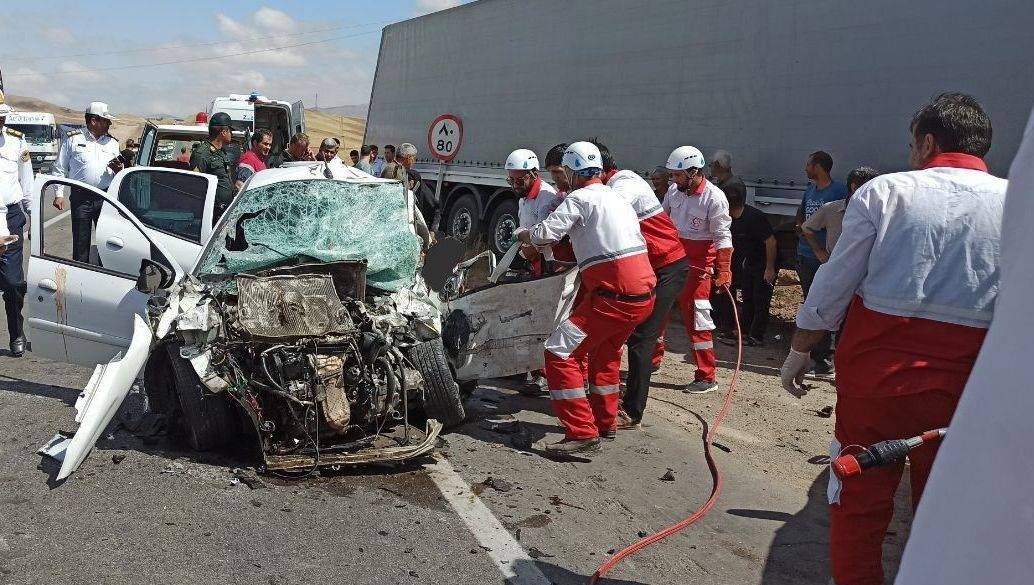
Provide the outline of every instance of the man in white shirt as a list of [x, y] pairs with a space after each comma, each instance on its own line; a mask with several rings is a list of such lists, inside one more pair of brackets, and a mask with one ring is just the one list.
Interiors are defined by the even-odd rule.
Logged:
[[[117, 120], [108, 110], [108, 104], [101, 102], [91, 102], [85, 112], [85, 131], [76, 130], [68, 133], [62, 145], [53, 169], [53, 174], [82, 182], [101, 190], [106, 190], [114, 176], [126, 166], [120, 155], [119, 142], [108, 133], [112, 122]], [[103, 200], [89, 193], [74, 190], [71, 197], [71, 218], [73, 237], [73, 260], [88, 264], [93, 229], [99, 217]], [[65, 208], [63, 192], [58, 191], [53, 204], [59, 211]]]
[[0, 222], [0, 291], [2, 291], [9, 334], [11, 356], [20, 357], [25, 352], [22, 312], [26, 286], [23, 270], [22, 242], [21, 237], [26, 221], [26, 213], [33, 188], [33, 174], [28, 146], [21, 132], [4, 126], [7, 114], [14, 111], [6, 102], [0, 90], [0, 212], [4, 213], [4, 220]]
[[[869, 181], [852, 196], [844, 216], [843, 230], [829, 260], [821, 265], [797, 317], [797, 329], [781, 373], [783, 387], [798, 397], [806, 391], [801, 382], [809, 366], [809, 351], [830, 331], [836, 331], [847, 316], [836, 353], [837, 391], [835, 434], [830, 458], [840, 455], [843, 447], [910, 437], [948, 425], [983, 342], [998, 295], [1003, 207], [1007, 181], [990, 175], [982, 158], [991, 147], [991, 121], [976, 100], [962, 93], [943, 94], [916, 112], [911, 123], [912, 144], [910, 162], [916, 171], [886, 174]], [[882, 542], [893, 512], [893, 500], [905, 466], [900, 464], [872, 469], [841, 484], [831, 472], [829, 489], [831, 566], [834, 581], [841, 585], [875, 585], [883, 583]], [[937, 451], [937, 442], [910, 451], [910, 482], [914, 506], [918, 504]]]

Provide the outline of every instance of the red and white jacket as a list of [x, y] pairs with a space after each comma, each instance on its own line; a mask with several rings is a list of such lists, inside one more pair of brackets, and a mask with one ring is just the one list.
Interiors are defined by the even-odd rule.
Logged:
[[828, 262], [820, 266], [807, 298], [798, 310], [797, 327], [812, 330], [836, 330], [848, 315], [837, 350], [837, 393], [846, 396], [896, 396], [933, 390], [960, 394], [990, 325], [999, 290], [1001, 235], [1007, 181], [990, 175], [982, 159], [959, 153], [946, 153], [933, 158], [922, 170], [888, 174], [870, 180], [853, 195], [845, 213], [843, 233]]
[[519, 226], [529, 228], [545, 219], [559, 205], [557, 192], [552, 186], [545, 182], [541, 178], [537, 178], [528, 194], [518, 200], [518, 212]]
[[651, 185], [634, 172], [629, 170], [616, 170], [604, 175], [603, 180], [612, 189], [636, 211], [642, 235], [646, 241], [651, 265], [656, 270], [682, 259], [686, 256], [683, 245], [680, 241], [678, 232], [670, 217], [665, 211], [653, 192]]
[[651, 292], [657, 281], [649, 261], [646, 242], [640, 231], [636, 211], [610, 188], [598, 181], [594, 181], [568, 194], [556, 210], [529, 230], [533, 243], [539, 246], [550, 245], [561, 240], [565, 236], [569, 236], [581, 273], [582, 283], [590, 290], [604, 288], [617, 293], [635, 295]]
[[731, 219], [727, 198], [719, 188], [705, 179], [693, 193], [679, 191], [673, 183], [663, 200], [662, 207], [670, 216], [679, 233], [679, 237], [684, 240], [701, 241], [713, 241], [715, 249], [732, 248]]

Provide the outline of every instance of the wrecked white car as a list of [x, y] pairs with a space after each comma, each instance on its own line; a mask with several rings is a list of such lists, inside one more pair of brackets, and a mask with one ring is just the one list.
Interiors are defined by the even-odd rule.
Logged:
[[[461, 397], [441, 342], [441, 315], [418, 273], [421, 246], [415, 232], [413, 203], [402, 185], [339, 167], [329, 179], [324, 165], [303, 165], [257, 173], [220, 220], [188, 274], [122, 199], [72, 181], [43, 176], [37, 185], [42, 204], [48, 187], [62, 186], [100, 199], [105, 213], [119, 218], [119, 234], [95, 232], [89, 260], [62, 257], [61, 244], [41, 216], [43, 205], [33, 205], [33, 250], [28, 277], [31, 300], [28, 325], [35, 351], [52, 358], [84, 363], [119, 350], [123, 355], [99, 367], [77, 403], [79, 428], [73, 437], [50, 447], [49, 452], [63, 458], [58, 480], [78, 469], [142, 370], [150, 406], [195, 449], [208, 449], [241, 437], [252, 437], [269, 470], [306, 470], [317, 466], [402, 460], [430, 452], [443, 425], [458, 424], [464, 417]], [[180, 171], [143, 168], [135, 180], [121, 183], [165, 187]], [[212, 177], [191, 175], [208, 183], [186, 195], [204, 202]], [[422, 430], [407, 424], [412, 411], [423, 410], [428, 422]]]

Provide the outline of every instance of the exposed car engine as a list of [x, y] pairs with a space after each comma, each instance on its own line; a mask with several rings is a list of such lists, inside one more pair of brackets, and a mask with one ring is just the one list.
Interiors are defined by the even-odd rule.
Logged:
[[[289, 456], [303, 455], [315, 464], [335, 453], [351, 453], [366, 447], [403, 446], [409, 444], [410, 401], [424, 397], [424, 377], [407, 353], [423, 341], [409, 318], [398, 313], [388, 296], [366, 297], [365, 262], [347, 261], [276, 268], [256, 274], [242, 274], [207, 292], [208, 302], [199, 304], [196, 311], [211, 307], [218, 316], [218, 327], [201, 327], [193, 334], [190, 312], [179, 320], [177, 325], [185, 342], [181, 355], [190, 360], [205, 387], [214, 392], [224, 391], [242, 407], [257, 433], [269, 467], [293, 468]], [[188, 347], [205, 350], [202, 358], [191, 354]]]

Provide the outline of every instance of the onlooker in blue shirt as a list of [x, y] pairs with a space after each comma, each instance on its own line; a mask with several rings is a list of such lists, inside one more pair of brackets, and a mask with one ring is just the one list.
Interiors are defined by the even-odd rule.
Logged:
[[[825, 204], [833, 201], [845, 199], [847, 195], [847, 186], [831, 179], [830, 173], [833, 165], [833, 159], [829, 153], [822, 151], [816, 151], [809, 156], [806, 163], [805, 170], [810, 182], [805, 192], [796, 216], [795, 229], [799, 239], [798, 246], [797, 271], [805, 299], [821, 263], [820, 263], [806, 240], [802, 236], [802, 224]], [[828, 335], [810, 354], [815, 363], [815, 374], [828, 374], [832, 372], [830, 339]], [[820, 244], [825, 245], [826, 232], [822, 230], [816, 234]]]

